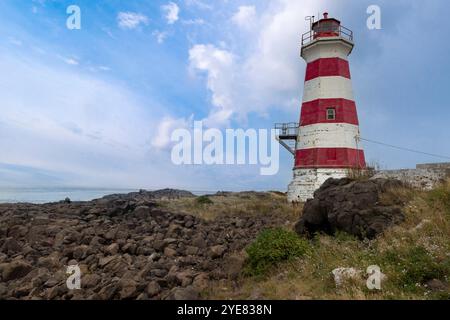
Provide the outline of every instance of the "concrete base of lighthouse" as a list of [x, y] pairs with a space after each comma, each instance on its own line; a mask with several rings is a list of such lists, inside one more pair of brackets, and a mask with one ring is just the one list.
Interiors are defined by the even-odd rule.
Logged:
[[294, 177], [288, 188], [288, 194], [287, 192], [289, 202], [305, 202], [309, 199], [312, 199], [316, 190], [320, 188], [323, 183], [330, 178], [343, 178], [348, 177], [349, 173], [348, 169], [333, 169], [317, 168], [315, 169], [294, 169]]

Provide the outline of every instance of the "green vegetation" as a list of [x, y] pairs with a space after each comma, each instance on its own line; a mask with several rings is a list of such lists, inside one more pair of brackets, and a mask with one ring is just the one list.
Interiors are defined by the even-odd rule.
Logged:
[[[414, 191], [407, 188], [391, 190], [383, 196], [382, 203], [395, 203], [402, 206], [405, 213], [405, 222], [388, 230], [376, 239], [361, 241], [345, 233], [338, 233], [334, 236], [319, 234], [309, 242], [288, 231], [277, 229], [263, 232], [247, 249], [248, 257], [244, 274], [237, 285], [232, 281], [227, 285], [222, 284], [217, 290], [210, 293], [210, 298], [237, 299], [250, 299], [256, 297], [266, 299], [450, 299], [450, 182], [429, 192]], [[381, 290], [369, 290], [366, 285], [366, 269], [372, 265], [378, 265], [385, 276]], [[346, 282], [337, 288], [332, 275], [333, 269], [342, 267], [361, 270], [361, 278]], [[430, 283], [441, 284], [431, 288]]]
[[423, 293], [424, 286], [427, 281], [435, 279], [445, 281], [450, 275], [450, 257], [448, 257], [442, 261], [432, 256], [424, 247], [418, 246], [414, 246], [406, 248], [406, 251], [391, 250], [385, 253], [384, 258], [385, 264], [386, 264], [393, 268], [392, 273], [396, 276], [392, 280], [397, 286], [414, 293]]
[[450, 183], [447, 183], [433, 190], [428, 193], [428, 200], [432, 206], [436, 208], [440, 206], [444, 208], [447, 212], [448, 213], [450, 213]]
[[291, 231], [288, 231], [281, 228], [269, 229], [262, 232], [255, 241], [247, 249], [248, 259], [245, 271], [246, 274], [256, 276], [265, 274], [269, 269], [284, 261], [291, 261], [295, 258], [303, 257], [310, 249], [310, 245], [308, 241], [299, 237], [298, 235]]
[[213, 204], [213, 201], [207, 196], [201, 196], [197, 198], [196, 199], [196, 203], [202, 205], [206, 205]]

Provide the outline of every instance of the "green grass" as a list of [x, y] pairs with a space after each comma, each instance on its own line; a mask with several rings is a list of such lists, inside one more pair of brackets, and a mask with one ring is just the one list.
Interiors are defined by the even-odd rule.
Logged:
[[438, 207], [443, 207], [449, 215], [450, 213], [450, 182], [449, 182], [437, 188], [436, 188], [428, 193], [428, 200], [431, 206], [435, 208]]
[[442, 261], [432, 256], [423, 246], [411, 246], [402, 251], [398, 250], [390, 250], [385, 253], [379, 263], [389, 268], [394, 276], [392, 280], [396, 285], [407, 291], [415, 293], [423, 292], [425, 283], [430, 280], [436, 279], [445, 281], [450, 275], [450, 258], [448, 257]]

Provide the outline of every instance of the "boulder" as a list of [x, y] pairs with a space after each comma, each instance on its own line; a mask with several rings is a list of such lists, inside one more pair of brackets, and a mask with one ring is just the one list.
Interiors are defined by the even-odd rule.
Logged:
[[206, 273], [200, 273], [195, 277], [193, 281], [193, 285], [196, 289], [200, 291], [205, 290], [209, 287], [209, 281], [210, 279], [208, 274]]
[[116, 255], [119, 251], [119, 245], [116, 243], [114, 243], [112, 244], [107, 247], [106, 246], [105, 252], [112, 256]]
[[141, 219], [143, 219], [147, 217], [151, 212], [151, 208], [147, 206], [138, 206], [134, 211], [135, 216]]
[[166, 247], [164, 250], [164, 255], [167, 257], [175, 257], [177, 255], [177, 251], [176, 250], [169, 247]]
[[182, 300], [187, 301], [198, 300], [200, 297], [199, 292], [192, 286], [188, 286], [190, 287], [182, 288], [178, 287], [173, 289], [167, 298], [169, 300]]
[[193, 276], [191, 271], [187, 270], [188, 271], [179, 272], [175, 274], [177, 281], [182, 287], [186, 287], [192, 284], [193, 280]]
[[95, 287], [101, 282], [102, 278], [102, 277], [96, 274], [88, 274], [82, 277], [82, 282], [81, 282], [83, 289], [93, 288]]
[[111, 300], [114, 296], [119, 288], [118, 288], [117, 284], [112, 283], [102, 288], [98, 294], [99, 295], [99, 299], [104, 300]]
[[223, 245], [219, 245], [211, 247], [210, 248], [210, 256], [213, 260], [214, 259], [222, 257], [227, 248]]
[[2, 247], [1, 251], [7, 254], [13, 254], [17, 253], [21, 251], [22, 247], [14, 238], [7, 238], [4, 243]]
[[199, 252], [199, 248], [198, 248], [194, 246], [187, 246], [185, 251], [186, 255], [195, 255]]
[[161, 288], [157, 281], [152, 281], [147, 285], [146, 292], [148, 296], [149, 297], [151, 298], [155, 296], [161, 292]]
[[136, 282], [130, 279], [122, 279], [119, 283], [120, 290], [119, 295], [120, 299], [129, 299], [137, 297], [138, 293], [137, 290], [137, 286]]
[[357, 181], [350, 179], [335, 179], [331, 178], [324, 183], [320, 189], [315, 192], [314, 199], [308, 200], [304, 207], [302, 216], [299, 222], [296, 224], [295, 229], [298, 234], [311, 236], [318, 232], [323, 232], [332, 235], [337, 231], [343, 231], [361, 238], [373, 238], [388, 228], [394, 225], [404, 221], [404, 216], [399, 203], [393, 203], [385, 204], [381, 203], [381, 196], [390, 189], [403, 188], [404, 186], [400, 181], [394, 180], [379, 179], [363, 181]]
[[21, 260], [17, 260], [19, 261], [14, 261], [10, 263], [5, 263], [0, 265], [0, 269], [2, 276], [3, 281], [5, 282], [17, 279], [22, 278], [28, 274], [32, 269], [32, 266], [26, 262]]

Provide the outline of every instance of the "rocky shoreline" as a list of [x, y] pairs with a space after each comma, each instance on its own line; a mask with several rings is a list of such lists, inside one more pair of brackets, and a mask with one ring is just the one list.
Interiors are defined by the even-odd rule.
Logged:
[[[191, 215], [164, 211], [158, 204], [159, 199], [172, 199], [195, 196], [187, 191], [167, 190], [153, 192], [142, 191], [125, 195], [113, 195], [87, 202], [75, 202], [65, 201], [40, 205], [28, 204], [0, 204], [0, 299], [200, 299], [212, 282], [237, 277], [244, 261], [243, 249], [265, 228], [281, 225], [285, 222], [282, 217], [269, 214], [258, 216], [242, 214], [235, 216], [220, 216], [212, 221], [207, 221]], [[68, 277], [66, 273], [68, 265], [77, 265], [81, 271], [81, 290], [69, 290], [66, 283]]]

